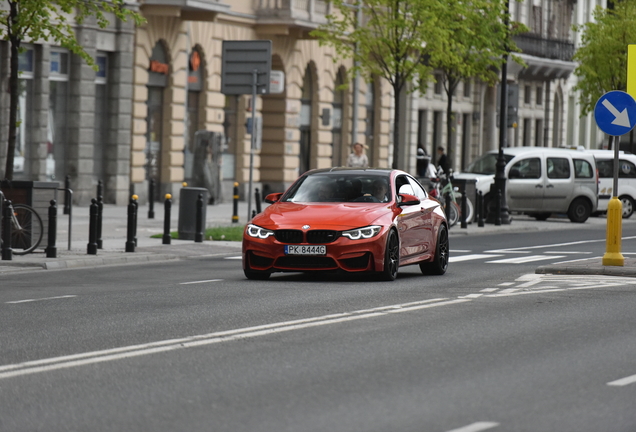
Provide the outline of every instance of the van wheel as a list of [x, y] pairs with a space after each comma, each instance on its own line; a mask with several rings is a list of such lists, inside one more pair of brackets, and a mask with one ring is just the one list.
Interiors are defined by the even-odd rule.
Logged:
[[622, 217], [625, 219], [629, 218], [634, 212], [634, 205], [635, 207], [634, 200], [630, 197], [626, 195], [625, 195], [618, 198], [621, 200], [622, 206]]
[[589, 202], [584, 198], [576, 198], [571, 204], [568, 211], [568, 216], [571, 221], [577, 223], [583, 223], [588, 219], [591, 214], [591, 206]]

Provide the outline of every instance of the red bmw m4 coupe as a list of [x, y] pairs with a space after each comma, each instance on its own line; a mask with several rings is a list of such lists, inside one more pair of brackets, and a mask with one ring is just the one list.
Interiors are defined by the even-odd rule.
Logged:
[[245, 276], [249, 279], [267, 279], [273, 272], [315, 272], [319, 271], [376, 272], [380, 279], [392, 281], [397, 277], [399, 266], [418, 264], [423, 274], [441, 275], [446, 272], [449, 260], [449, 246], [448, 225], [440, 202], [429, 196], [417, 180], [404, 171], [387, 169], [333, 168], [308, 171], [297, 179], [286, 192], [270, 194], [265, 199], [272, 204], [247, 224], [243, 235], [242, 259]]

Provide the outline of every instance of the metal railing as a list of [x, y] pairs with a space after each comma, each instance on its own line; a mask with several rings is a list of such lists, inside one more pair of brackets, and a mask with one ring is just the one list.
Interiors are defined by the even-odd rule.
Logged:
[[574, 43], [566, 40], [547, 39], [535, 34], [527, 33], [513, 36], [514, 41], [524, 54], [550, 59], [566, 61], [571, 61], [575, 51]]

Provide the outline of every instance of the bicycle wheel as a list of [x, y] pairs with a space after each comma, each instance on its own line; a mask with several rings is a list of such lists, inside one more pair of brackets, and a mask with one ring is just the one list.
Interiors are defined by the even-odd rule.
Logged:
[[460, 213], [460, 209], [456, 202], [451, 201], [450, 203], [450, 207], [447, 220], [448, 220], [449, 227], [456, 225], [459, 220]]
[[33, 251], [39, 246], [43, 236], [43, 225], [40, 215], [31, 207], [24, 204], [13, 204], [13, 214], [11, 232], [11, 246], [13, 254], [18, 255], [24, 255]]

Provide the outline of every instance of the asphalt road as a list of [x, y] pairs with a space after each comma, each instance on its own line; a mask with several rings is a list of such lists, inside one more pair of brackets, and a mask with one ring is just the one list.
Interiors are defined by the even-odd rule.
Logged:
[[[603, 228], [584, 225], [575, 230], [452, 238], [450, 271], [443, 277], [423, 277], [416, 266], [402, 269], [396, 282], [378, 282], [369, 278], [280, 274], [264, 282], [246, 281], [235, 256], [154, 264], [2, 275], [0, 288], [0, 431], [418, 431], [433, 432], [524, 431], [631, 432], [636, 430], [636, 337], [634, 316], [636, 279], [620, 278], [534, 275], [534, 268], [547, 263], [603, 255]], [[623, 253], [636, 252], [631, 225], [624, 225]]]

